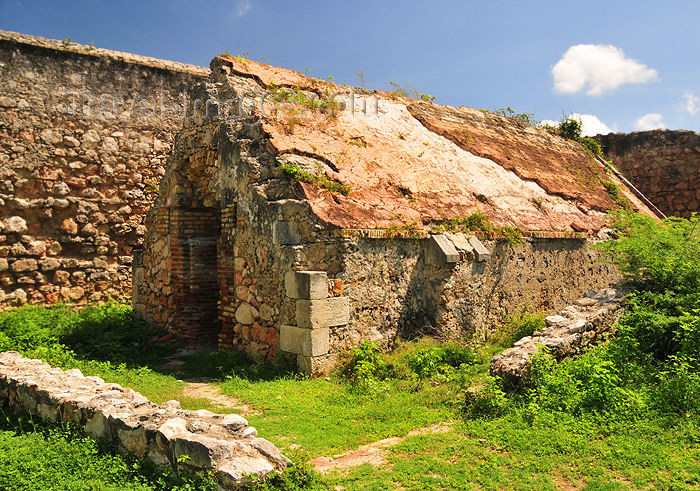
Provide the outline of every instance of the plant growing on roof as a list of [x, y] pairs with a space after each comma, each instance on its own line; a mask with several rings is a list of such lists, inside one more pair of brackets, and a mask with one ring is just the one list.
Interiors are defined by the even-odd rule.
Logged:
[[299, 181], [317, 185], [318, 186], [331, 192], [338, 193], [348, 197], [351, 191], [351, 187], [330, 179], [326, 175], [321, 173], [315, 174], [307, 171], [303, 169], [296, 164], [287, 162], [282, 164], [281, 169], [287, 177], [295, 181]]

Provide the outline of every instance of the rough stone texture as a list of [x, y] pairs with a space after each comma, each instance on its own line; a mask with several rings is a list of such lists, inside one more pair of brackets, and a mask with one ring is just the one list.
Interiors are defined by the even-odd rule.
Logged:
[[[205, 68], [8, 32], [0, 31], [0, 254], [11, 265], [20, 264], [0, 273], [0, 309], [25, 303], [50, 303], [69, 300], [77, 303], [128, 298], [131, 292], [131, 258], [133, 248], [141, 243], [145, 230], [143, 218], [154, 200], [158, 182], [164, 172], [166, 158], [170, 154], [174, 133], [181, 125], [183, 109], [182, 92], [209, 73]], [[41, 269], [25, 269], [28, 256], [44, 265]]]
[[[190, 337], [217, 336], [220, 349], [240, 349], [253, 359], [272, 360], [280, 353], [280, 339], [294, 330], [281, 331], [281, 325], [308, 329], [329, 327], [329, 352], [303, 350], [291, 339], [281, 341], [303, 370], [318, 374], [332, 365], [339, 352], [370, 338], [388, 346], [396, 336], [429, 333], [449, 337], [476, 336], [485, 340], [506, 313], [523, 308], [560, 308], [592, 288], [605, 288], [620, 279], [612, 265], [594, 261], [600, 256], [587, 245], [603, 236], [604, 213], [578, 198], [554, 195], [495, 162], [474, 155], [423, 125], [405, 107], [413, 102], [382, 92], [371, 93], [380, 100], [379, 116], [352, 116], [347, 109], [320, 122], [318, 114], [305, 115], [292, 125], [284, 115], [245, 113], [251, 117], [218, 117], [229, 113], [223, 103], [244, 94], [267, 95], [266, 84], [284, 85], [287, 78], [312, 95], [342, 88], [285, 70], [227, 57], [214, 58], [210, 80], [193, 88], [192, 103], [177, 139], [157, 200], [148, 215], [143, 254], [134, 258], [134, 308], [140, 317]], [[438, 219], [466, 216], [479, 209], [498, 225], [516, 225], [524, 232], [524, 240], [516, 245], [478, 233], [444, 233], [439, 248], [427, 230]], [[281, 169], [286, 162], [352, 187], [348, 196], [326, 190], [315, 184], [290, 180]], [[506, 140], [514, 145], [530, 138], [565, 155], [578, 150], [568, 143], [520, 129]], [[343, 316], [327, 324], [311, 322], [311, 304], [338, 304], [338, 309], [325, 309], [324, 315]], [[481, 123], [498, 125], [505, 135], [515, 122], [494, 116]], [[313, 289], [296, 280], [306, 273], [315, 275]], [[572, 165], [590, 160], [579, 154]], [[532, 200], [539, 196], [545, 200], [538, 208]], [[571, 220], [580, 222], [574, 232]], [[427, 161], [417, 155], [430, 154]]]
[[513, 347], [496, 356], [491, 360], [490, 369], [492, 375], [501, 377], [505, 388], [516, 389], [529, 379], [530, 358], [539, 351], [541, 346], [548, 347], [555, 358], [559, 360], [575, 355], [584, 348], [596, 343], [612, 330], [614, 324], [620, 317], [623, 311], [625, 290], [609, 288], [604, 290], [587, 292], [585, 297], [576, 300], [561, 311], [560, 315], [553, 315], [545, 318], [546, 328], [540, 332], [536, 332], [517, 341]]
[[625, 133], [612, 133], [596, 137], [609, 157], [613, 159], [614, 165], [648, 198], [666, 214], [687, 217], [693, 212], [700, 212], [700, 136], [697, 132], [681, 130], [674, 131], [664, 130]]
[[[106, 383], [98, 377], [85, 377], [76, 369], [63, 371], [39, 360], [22, 358], [18, 352], [0, 352], [0, 408], [14, 414], [24, 414], [54, 421], [68, 422], [81, 426], [94, 438], [105, 437], [114, 441], [123, 449], [142, 457], [146, 456], [158, 465], [165, 465], [176, 471], [180, 468], [199, 470], [212, 470], [219, 483], [226, 487], [236, 486], [244, 482], [244, 473], [261, 476], [271, 472], [284, 470], [290, 462], [270, 441], [257, 437], [257, 433], [243, 417], [234, 414], [220, 415], [205, 410], [191, 411], [181, 409], [177, 400], [156, 405], [137, 392], [114, 383]], [[185, 454], [189, 459], [179, 461]]]

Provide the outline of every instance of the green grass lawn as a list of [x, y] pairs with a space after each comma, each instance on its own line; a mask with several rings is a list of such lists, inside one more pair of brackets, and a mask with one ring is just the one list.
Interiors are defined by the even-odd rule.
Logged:
[[[291, 372], [288, 366], [267, 367], [253, 366], [236, 354], [203, 352], [191, 357], [175, 372], [160, 368], [176, 346], [158, 346], [139, 364], [139, 354], [98, 343], [88, 347], [77, 341], [81, 327], [69, 329], [71, 346], [64, 345], [67, 335], [45, 334], [40, 340], [13, 344], [28, 356], [39, 357], [65, 368], [80, 368], [84, 373], [132, 387], [156, 402], [178, 399], [189, 409], [227, 410], [207, 400], [183, 397], [184, 377], [209, 377], [213, 385], [251, 408], [246, 416], [252, 425], [300, 464], [319, 456], [332, 457], [389, 437], [406, 437], [384, 451], [384, 461], [375, 466], [367, 464], [328, 473], [314, 487], [346, 489], [685, 489], [700, 488], [700, 435], [696, 417], [662, 419], [654, 415], [627, 421], [602, 420], [534, 409], [524, 404], [509, 403], [505, 410], [489, 415], [464, 417], [464, 390], [484, 386], [488, 379], [488, 361], [503, 345], [482, 346], [479, 353], [426, 339], [401, 345], [388, 356], [369, 349], [351, 364], [365, 359], [373, 369], [363, 376], [357, 371], [336, 372], [327, 378], [309, 379]], [[16, 427], [5, 428], [0, 435], [0, 483], [12, 483], [11, 489], [169, 489], [176, 484], [165, 484], [143, 470], [145, 465], [107, 451], [90, 440], [70, 432], [18, 431]], [[21, 322], [39, 330], [42, 315], [56, 325], [56, 318], [37, 308], [0, 315], [0, 332], [12, 332], [7, 324]], [[127, 307], [105, 306], [98, 318], [124, 315]], [[447, 422], [442, 432], [408, 435], [411, 431]], [[122, 327], [117, 342], [140, 349], [129, 337], [129, 328]], [[108, 326], [103, 337], [112, 337]], [[61, 315], [76, 316], [65, 309]], [[106, 326], [120, 324], [112, 319]]]

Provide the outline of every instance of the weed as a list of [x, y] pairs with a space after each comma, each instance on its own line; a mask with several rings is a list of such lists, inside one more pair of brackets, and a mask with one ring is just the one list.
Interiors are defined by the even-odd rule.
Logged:
[[521, 122], [528, 126], [534, 126], [535, 122], [534, 117], [534, 113], [519, 113], [509, 106], [508, 107], [495, 110], [482, 109], [483, 112], [487, 112], [514, 119]]
[[464, 403], [462, 411], [465, 417], [469, 419], [478, 418], [495, 418], [503, 415], [511, 403], [504, 392], [500, 388], [498, 379], [492, 377], [488, 377], [482, 386], [473, 387], [466, 390], [464, 394]]
[[478, 231], [483, 233], [488, 238], [493, 238], [500, 237], [505, 238], [510, 245], [514, 247], [522, 241], [522, 233], [518, 230], [511, 226], [498, 227], [494, 226], [486, 216], [481, 211], [475, 211], [468, 217], [456, 217], [445, 220], [431, 229], [431, 233], [454, 232], [461, 232], [466, 233]]
[[557, 128], [557, 134], [565, 138], [577, 141], [581, 138], [582, 124], [580, 120], [569, 117], [565, 117], [559, 124]]
[[329, 191], [341, 194], [345, 196], [349, 195], [351, 191], [351, 187], [332, 180], [323, 174], [314, 174], [304, 170], [297, 165], [292, 163], [284, 163], [281, 167], [284, 174], [292, 180], [314, 184]]
[[625, 197], [621, 195], [618, 185], [614, 182], [610, 181], [601, 180], [601, 182], [610, 196], [621, 208], [626, 210], [631, 209], [631, 205]]
[[159, 194], [159, 184], [156, 182], [145, 182], [145, 186], [147, 191], [153, 194]]
[[546, 327], [544, 320], [545, 314], [540, 312], [533, 312], [525, 310], [520, 313], [507, 315], [504, 320], [501, 328], [493, 338], [494, 342], [505, 347], [510, 347], [518, 340], [526, 336], [531, 336], [535, 331], [540, 331]]
[[438, 375], [443, 378], [448, 378], [454, 375], [457, 370], [461, 369], [474, 364], [478, 361], [478, 357], [472, 348], [452, 343], [445, 343], [440, 345], [418, 350], [408, 356], [407, 361], [408, 366], [417, 374], [419, 378], [428, 378]]
[[398, 82], [391, 81], [390, 84], [393, 88], [391, 92], [394, 96], [407, 98], [421, 100], [426, 102], [430, 102], [434, 101], [436, 97], [432, 95], [425, 93], [419, 92], [416, 88], [412, 86], [404, 87], [397, 83]]

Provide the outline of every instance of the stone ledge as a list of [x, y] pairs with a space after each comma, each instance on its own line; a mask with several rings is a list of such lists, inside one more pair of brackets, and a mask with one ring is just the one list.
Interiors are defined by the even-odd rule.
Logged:
[[[263, 476], [271, 472], [284, 470], [290, 462], [271, 442], [257, 436], [257, 432], [243, 417], [234, 414], [220, 415], [206, 410], [190, 411], [182, 409], [176, 400], [156, 405], [137, 392], [114, 383], [106, 383], [98, 377], [86, 377], [77, 369], [64, 371], [39, 360], [23, 358], [18, 352], [9, 351], [0, 353], [0, 407], [11, 413], [30, 415], [57, 422], [72, 423], [81, 427], [94, 438], [105, 437], [117, 443], [120, 448], [141, 457], [145, 456], [158, 465], [168, 466], [175, 471], [185, 468], [201, 471], [211, 470], [222, 487], [236, 487], [245, 482], [247, 475]], [[184, 454], [189, 457], [184, 463], [177, 460]]]

